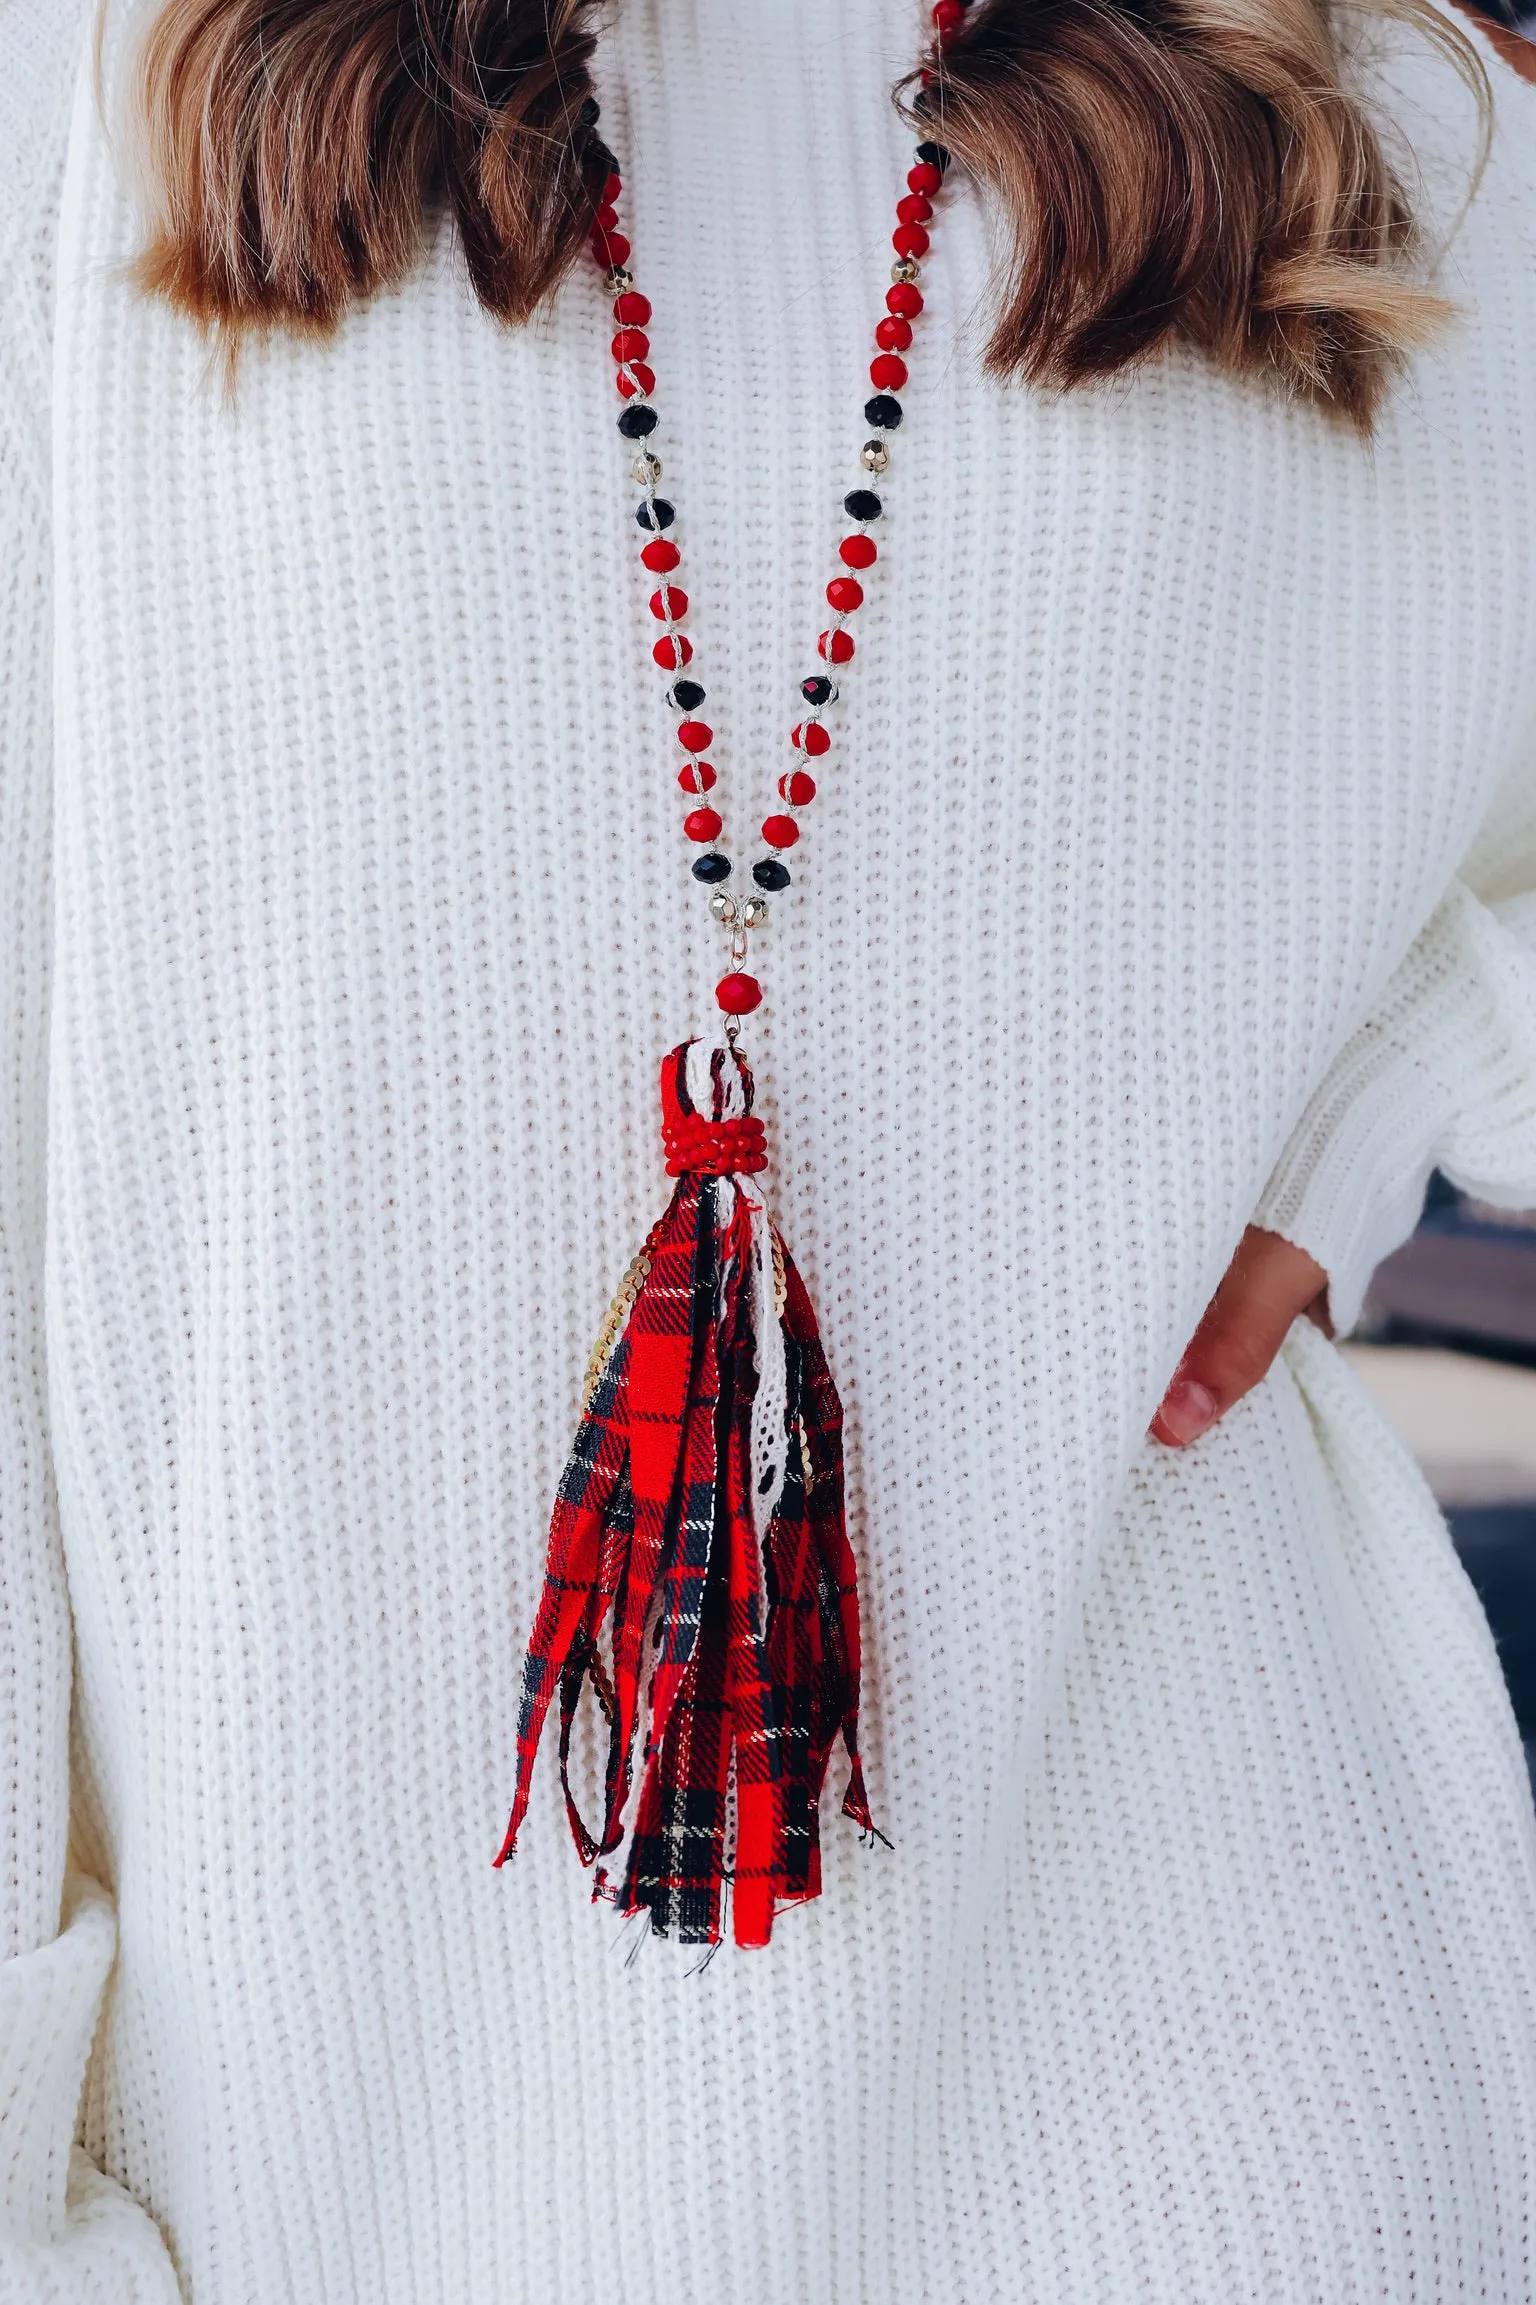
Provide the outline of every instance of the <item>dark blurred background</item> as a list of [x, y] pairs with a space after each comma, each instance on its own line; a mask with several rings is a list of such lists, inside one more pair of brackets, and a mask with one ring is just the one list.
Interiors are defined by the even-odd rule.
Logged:
[[1447, 1515], [1459, 1553], [1483, 1601], [1498, 1643], [1526, 1750], [1536, 1779], [1536, 1212], [1522, 1215], [1476, 1203], [1436, 1177], [1416, 1236], [1377, 1270], [1359, 1328], [1343, 1349], [1407, 1439]]

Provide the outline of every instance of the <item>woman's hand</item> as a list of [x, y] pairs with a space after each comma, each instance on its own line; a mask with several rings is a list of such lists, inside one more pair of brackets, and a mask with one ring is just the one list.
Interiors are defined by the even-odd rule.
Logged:
[[1331, 1336], [1333, 1332], [1326, 1308], [1327, 1274], [1306, 1252], [1274, 1233], [1249, 1226], [1176, 1371], [1149, 1431], [1154, 1439], [1171, 1446], [1184, 1446], [1196, 1439], [1266, 1375], [1294, 1319], [1304, 1312]]

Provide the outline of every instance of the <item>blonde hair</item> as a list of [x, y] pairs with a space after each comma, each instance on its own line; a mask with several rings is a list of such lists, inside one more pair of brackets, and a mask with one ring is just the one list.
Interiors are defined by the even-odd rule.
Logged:
[[[987, 357], [993, 370], [1065, 387], [1121, 370], [1177, 338], [1199, 346], [1230, 374], [1262, 375], [1367, 429], [1393, 367], [1445, 312], [1404, 264], [1415, 240], [1412, 211], [1365, 110], [1344, 84], [1328, 0], [978, 0], [957, 43], [929, 57], [897, 94], [908, 115], [994, 193], [1014, 237]], [[155, 217], [136, 272], [142, 286], [233, 341], [256, 327], [327, 331], [350, 305], [405, 277], [417, 260], [429, 204], [451, 205], [479, 299], [504, 320], [521, 322], [560, 282], [587, 236], [611, 160], [590, 122], [593, 0], [164, 0], [142, 44], [136, 82]], [[1486, 117], [1487, 79], [1472, 45], [1424, 0], [1379, 0], [1375, 10], [1414, 24], [1471, 83]]]

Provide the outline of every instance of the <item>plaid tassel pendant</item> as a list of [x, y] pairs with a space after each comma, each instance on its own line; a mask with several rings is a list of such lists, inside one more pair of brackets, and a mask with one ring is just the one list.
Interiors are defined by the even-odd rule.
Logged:
[[[843, 1514], [842, 1414], [807, 1293], [753, 1180], [767, 1159], [746, 1062], [734, 1049], [693, 1040], [674, 1049], [662, 1064], [663, 1134], [675, 1193], [630, 1269], [592, 1360], [584, 1415], [553, 1506], [544, 1589], [524, 1665], [514, 1806], [496, 1866], [514, 1854], [544, 1723], [558, 1692], [561, 1773], [570, 1828], [583, 1864], [597, 1864], [594, 1893], [685, 1942], [717, 1943], [727, 1880], [736, 1943], [766, 1944], [777, 1910], [820, 1893], [819, 1798], [833, 1744], [841, 1733], [851, 1767], [842, 1812], [872, 1833], [858, 1749], [859, 1629], [856, 1574]], [[602, 1817], [589, 1826], [571, 1788], [570, 1749], [578, 1702], [588, 1681], [609, 1728]]]

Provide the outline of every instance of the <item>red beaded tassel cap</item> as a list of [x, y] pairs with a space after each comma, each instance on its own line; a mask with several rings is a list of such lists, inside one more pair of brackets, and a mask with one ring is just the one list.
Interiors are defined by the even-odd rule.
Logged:
[[[570, 1826], [583, 1864], [623, 1851], [621, 1866], [597, 1868], [594, 1891], [684, 1942], [717, 1943], [727, 1880], [736, 1943], [766, 1944], [778, 1909], [820, 1893], [818, 1801], [833, 1743], [840, 1730], [851, 1764], [842, 1812], [872, 1832], [856, 1738], [860, 1663], [856, 1574], [844, 1521], [841, 1411], [807, 1293], [753, 1179], [768, 1163], [748, 1065], [734, 1049], [693, 1040], [671, 1051], [661, 1069], [663, 1136], [675, 1193], [627, 1275], [592, 1359], [583, 1418], [554, 1503], [543, 1594], [525, 1660], [514, 1807], [497, 1866], [513, 1854], [547, 1711], [559, 1691], [561, 1771]], [[595, 1834], [582, 1818], [569, 1780], [572, 1726], [587, 1679], [609, 1728], [603, 1824]], [[640, 1781], [632, 1826], [625, 1823], [639, 1748]]]

